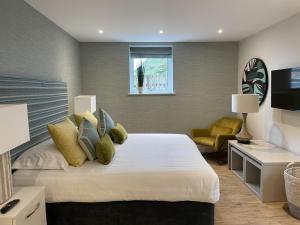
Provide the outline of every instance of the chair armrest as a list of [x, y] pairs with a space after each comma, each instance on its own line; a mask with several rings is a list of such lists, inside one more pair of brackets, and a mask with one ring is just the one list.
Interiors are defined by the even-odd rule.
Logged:
[[193, 139], [195, 137], [209, 137], [210, 135], [210, 130], [208, 129], [192, 129], [192, 135]]
[[218, 135], [216, 136], [216, 140], [214, 148], [216, 150], [221, 150], [224, 145], [227, 145], [227, 141], [230, 140], [234, 140], [236, 139], [235, 135], [231, 134], [227, 134], [225, 135]]

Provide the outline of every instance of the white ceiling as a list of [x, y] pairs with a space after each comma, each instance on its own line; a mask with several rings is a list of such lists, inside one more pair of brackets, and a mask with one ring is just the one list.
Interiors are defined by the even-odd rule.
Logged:
[[[267, 27], [293, 15], [300, 12], [300, 0], [24, 0], [78, 40], [85, 42], [89, 41], [96, 42], [112, 41], [131, 42], [167, 42], [190, 41], [238, 41]], [[217, 31], [220, 27], [225, 31], [220, 36]], [[104, 33], [100, 35], [97, 31], [102, 28]], [[164, 35], [159, 34], [160, 29], [164, 29]]]

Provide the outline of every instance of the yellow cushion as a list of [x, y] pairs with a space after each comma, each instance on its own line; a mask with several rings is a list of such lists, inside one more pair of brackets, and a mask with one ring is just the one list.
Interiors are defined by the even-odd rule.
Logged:
[[230, 128], [218, 126], [216, 126], [216, 125], [212, 127], [211, 132], [211, 136], [216, 137], [218, 135], [223, 135], [230, 134], [232, 133], [232, 129]]
[[78, 131], [74, 124], [67, 118], [66, 120], [60, 123], [56, 124], [49, 124], [48, 127], [49, 134], [50, 134], [59, 151], [61, 152], [67, 161], [71, 166], [80, 166], [84, 163], [87, 158], [86, 154], [84, 152], [81, 148], [77, 141], [78, 135]]
[[76, 114], [74, 115], [77, 126], [79, 127], [84, 117], [86, 119], [93, 124], [93, 126], [97, 128], [98, 119], [97, 121], [97, 119], [91, 112], [87, 111], [87, 112], [80, 114]]
[[213, 147], [215, 143], [215, 139], [216, 141], [215, 137], [197, 137], [193, 138], [193, 141], [198, 144], [201, 144]]
[[115, 148], [113, 143], [109, 135], [107, 133], [103, 135], [100, 140], [96, 145], [96, 155], [99, 162], [106, 165], [110, 163], [113, 158], [115, 154]]
[[123, 126], [119, 123], [117, 123], [116, 127], [115, 127], [111, 129], [111, 133], [113, 138], [113, 141], [116, 143], [121, 144], [126, 140], [128, 135], [127, 132]]

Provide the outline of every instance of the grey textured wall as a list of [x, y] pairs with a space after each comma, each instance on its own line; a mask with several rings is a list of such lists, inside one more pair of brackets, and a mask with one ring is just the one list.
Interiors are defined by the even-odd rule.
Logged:
[[128, 96], [129, 84], [128, 49], [129, 43], [80, 43], [81, 55], [82, 88], [83, 94], [97, 94], [97, 105], [102, 107], [108, 111], [113, 117], [117, 121], [121, 122], [130, 132], [165, 132], [190, 133], [191, 128], [200, 127], [205, 127], [218, 118], [225, 115], [231, 115], [231, 94], [237, 92], [237, 67], [238, 47], [237, 43], [174, 43], [174, 85], [176, 96]]
[[73, 97], [81, 93], [80, 70], [80, 52], [79, 43], [69, 35], [45, 17], [36, 11], [22, 0], [1, 0], [0, 5], [0, 74], [15, 75], [46, 80], [55, 80], [66, 81], [68, 85], [70, 109], [71, 112], [73, 108]]

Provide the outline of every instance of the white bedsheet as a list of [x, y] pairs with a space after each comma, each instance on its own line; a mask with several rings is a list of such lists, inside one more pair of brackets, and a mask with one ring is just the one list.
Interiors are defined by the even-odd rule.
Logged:
[[95, 161], [88, 161], [81, 167], [73, 167], [69, 166], [66, 171], [60, 170], [19, 170], [14, 173], [13, 180], [15, 186], [46, 186], [46, 202], [98, 202], [139, 200], [176, 201], [193, 201], [214, 203], [219, 200], [219, 181], [218, 177], [214, 171], [201, 155], [192, 140], [187, 135], [173, 134], [129, 134], [127, 141], [121, 145], [116, 145], [116, 153], [112, 162], [108, 165], [102, 165]]

